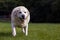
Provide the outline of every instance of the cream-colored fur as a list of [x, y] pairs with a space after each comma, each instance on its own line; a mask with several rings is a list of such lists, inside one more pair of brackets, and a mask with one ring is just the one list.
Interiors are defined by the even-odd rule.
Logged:
[[[28, 33], [28, 24], [30, 20], [30, 14], [27, 8], [23, 6], [19, 6], [17, 7], [12, 10], [11, 17], [11, 21], [12, 31], [12, 35], [15, 36], [16, 36], [16, 29], [14, 28], [18, 27], [22, 28], [22, 30], [25, 34], [27, 37]], [[25, 19], [20, 19], [21, 17], [21, 15], [25, 15]], [[20, 12], [22, 13], [19, 13]], [[19, 17], [20, 17], [20, 18], [19, 19]]]

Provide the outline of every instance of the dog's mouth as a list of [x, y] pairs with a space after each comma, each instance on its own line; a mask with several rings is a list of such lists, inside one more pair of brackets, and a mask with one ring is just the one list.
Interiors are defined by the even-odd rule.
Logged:
[[19, 17], [20, 20], [23, 21], [25, 20], [25, 18], [21, 18]]

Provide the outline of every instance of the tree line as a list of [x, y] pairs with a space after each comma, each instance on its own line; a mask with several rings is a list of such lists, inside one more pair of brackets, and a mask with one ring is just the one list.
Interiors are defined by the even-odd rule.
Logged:
[[22, 6], [20, 5], [26, 6], [29, 10], [31, 14], [31, 22], [60, 22], [60, 0], [0, 0], [0, 15], [7, 14], [5, 15], [11, 14], [12, 9], [17, 6]]

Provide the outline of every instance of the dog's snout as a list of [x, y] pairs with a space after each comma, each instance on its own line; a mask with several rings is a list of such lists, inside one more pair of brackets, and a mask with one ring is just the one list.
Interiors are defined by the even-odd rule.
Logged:
[[22, 15], [22, 19], [25, 19], [25, 15]]

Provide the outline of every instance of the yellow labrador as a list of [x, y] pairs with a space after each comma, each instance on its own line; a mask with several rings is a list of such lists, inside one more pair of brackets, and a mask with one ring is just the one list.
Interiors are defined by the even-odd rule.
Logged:
[[12, 31], [12, 35], [15, 36], [16, 36], [16, 29], [14, 28], [18, 27], [22, 28], [23, 34], [24, 32], [27, 37], [28, 33], [28, 24], [30, 20], [30, 14], [27, 8], [23, 6], [19, 6], [17, 7], [12, 10], [11, 17], [11, 21]]

